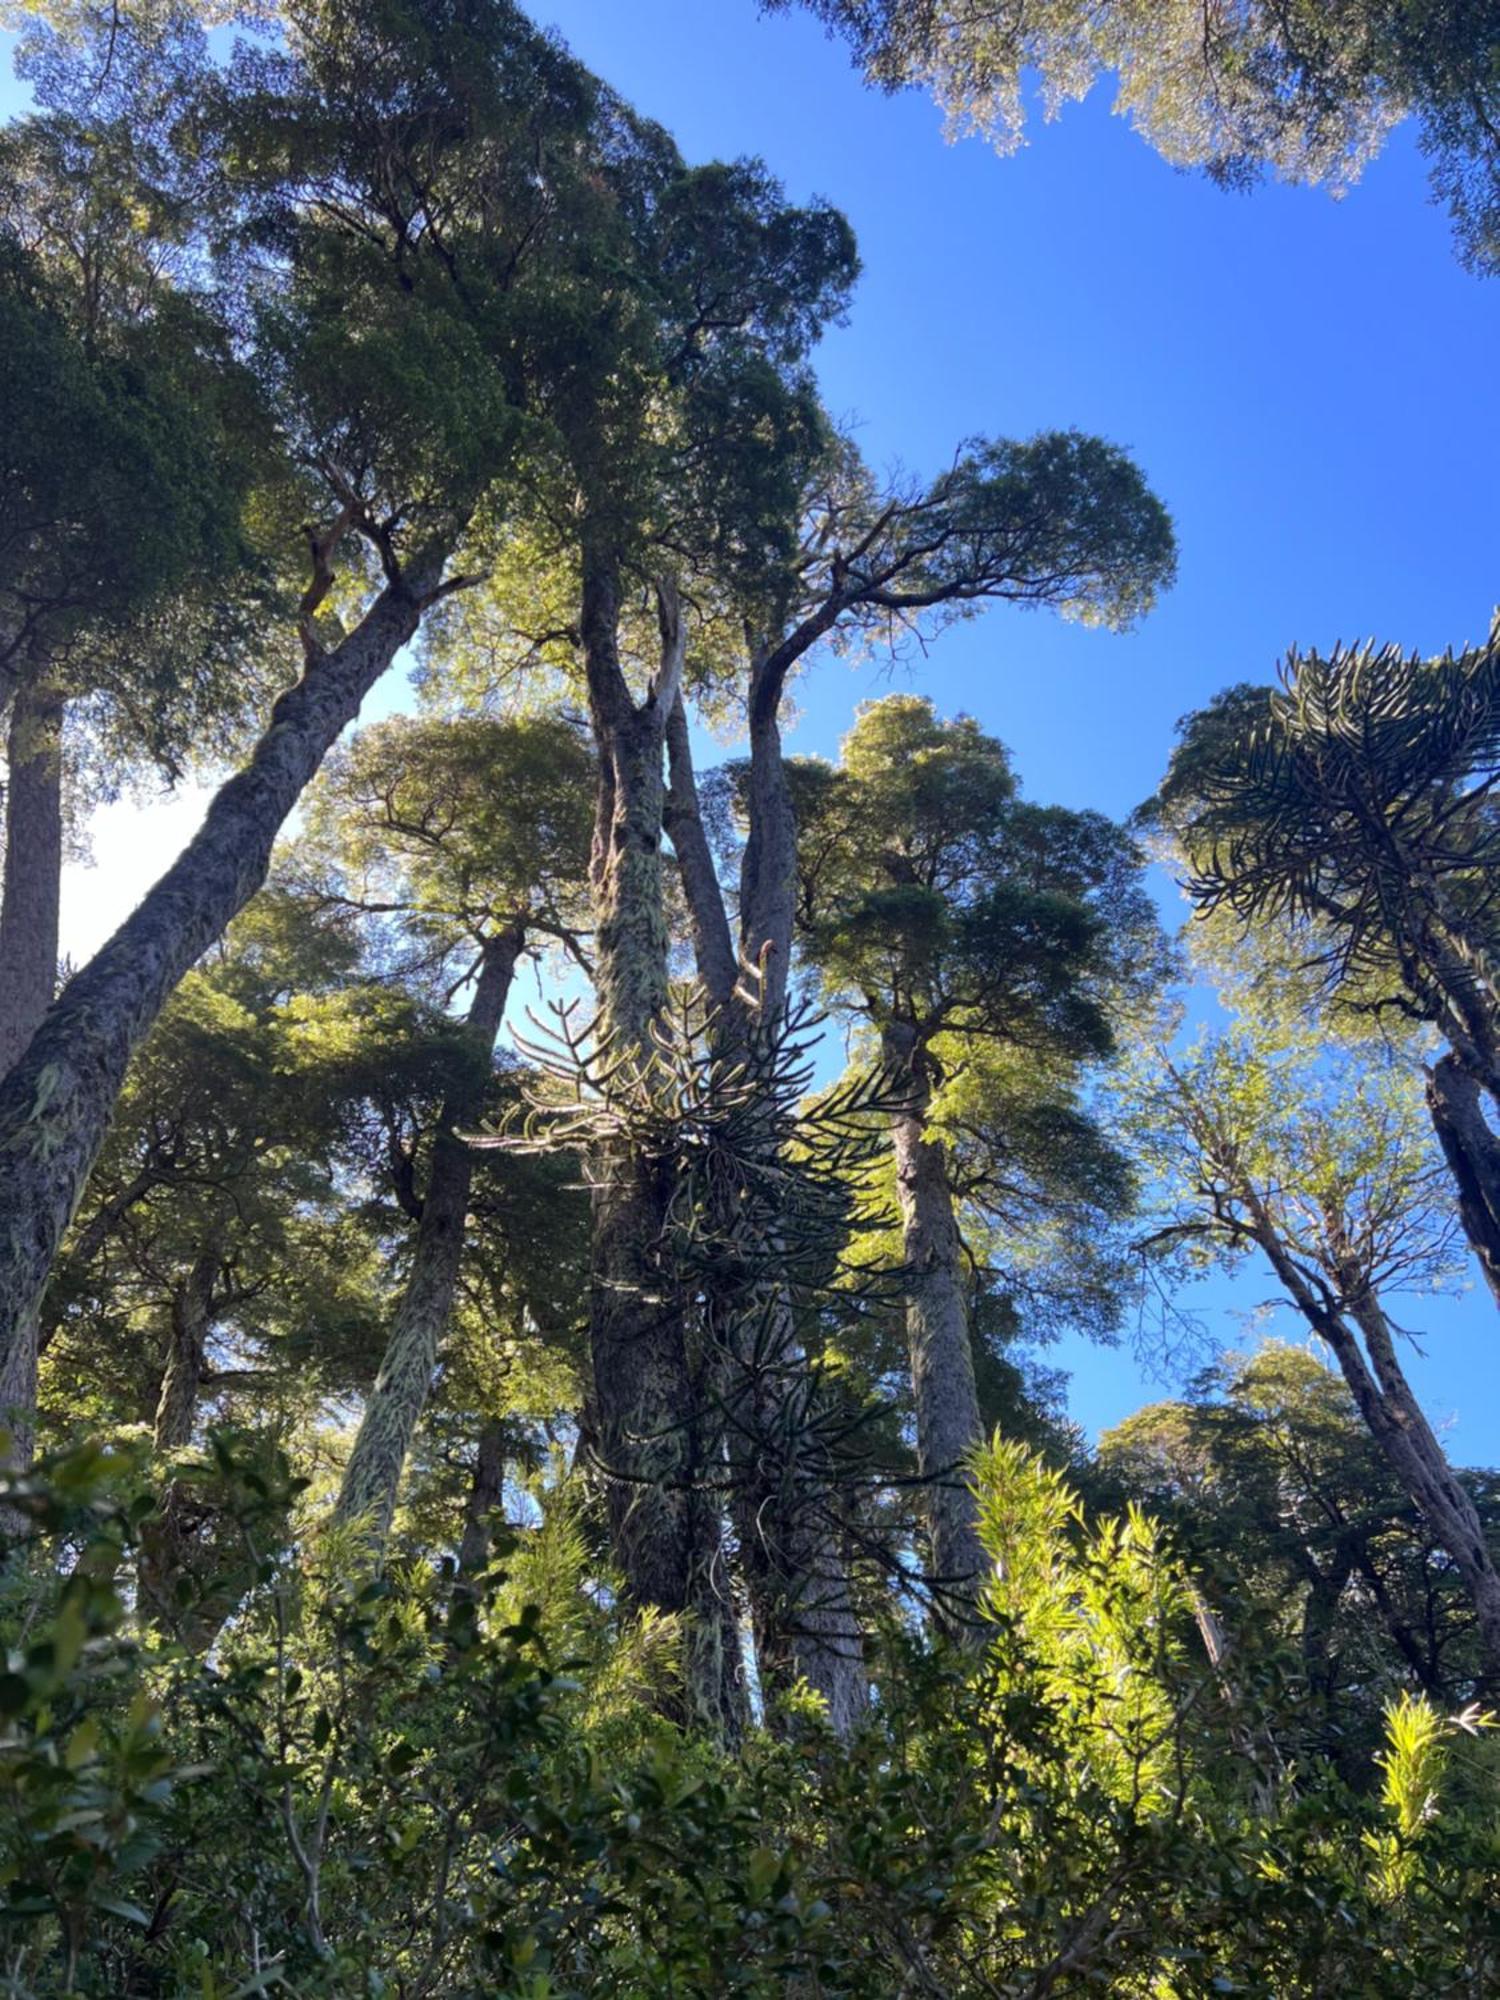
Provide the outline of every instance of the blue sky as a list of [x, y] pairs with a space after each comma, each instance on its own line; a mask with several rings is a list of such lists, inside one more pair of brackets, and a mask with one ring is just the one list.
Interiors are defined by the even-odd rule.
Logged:
[[[1182, 547], [1180, 583], [1139, 631], [1121, 638], [999, 609], [951, 633], [893, 683], [929, 693], [944, 713], [965, 709], [1010, 744], [1030, 795], [1124, 815], [1155, 785], [1178, 717], [1233, 680], [1268, 678], [1283, 650], [1375, 634], [1427, 651], [1483, 635], [1498, 595], [1500, 392], [1494, 365], [1500, 292], [1459, 270], [1411, 135], [1401, 132], [1345, 201], [1286, 187], [1232, 197], [1163, 165], [1095, 95], [1003, 159], [979, 141], [945, 144], [939, 114], [922, 95], [886, 98], [865, 91], [840, 48], [804, 17], [762, 20], [749, 0], [537, 0], [533, 10], [641, 109], [671, 127], [688, 157], [761, 154], [795, 197], [828, 196], [855, 224], [866, 268], [848, 324], [824, 341], [818, 365], [829, 406], [852, 421], [871, 460], [933, 471], [965, 435], [1079, 425], [1130, 446], [1174, 514]], [[1500, 1328], [1483, 1294], [1402, 1314], [1433, 1335], [1415, 1377], [1456, 1458], [1500, 1463]], [[78, 950], [98, 939], [180, 843], [197, 807], [115, 807], [95, 838], [99, 867], [70, 879], [69, 931]], [[1074, 1413], [1092, 1430], [1163, 1390], [1128, 1354], [1068, 1345]], [[893, 684], [827, 661], [804, 686], [794, 749], [832, 754], [857, 702]], [[1215, 1336], [1229, 1343], [1270, 1286], [1250, 1280], [1205, 1295]]]

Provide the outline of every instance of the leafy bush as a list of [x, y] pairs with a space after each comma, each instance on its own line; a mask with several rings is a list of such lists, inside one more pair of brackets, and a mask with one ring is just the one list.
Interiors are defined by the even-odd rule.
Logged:
[[1328, 1772], [1278, 1762], [1276, 1710], [1193, 1643], [1192, 1585], [1144, 1516], [1088, 1524], [1066, 1483], [1023, 1448], [996, 1442], [981, 1464], [986, 1540], [996, 1560], [986, 1644], [969, 1652], [934, 1650], [895, 1623], [876, 1656], [870, 1721], [850, 1745], [836, 1743], [807, 1699], [731, 1757], [660, 1722], [644, 1697], [674, 1665], [672, 1628], [622, 1624], [562, 1485], [486, 1578], [465, 1583], [444, 1566], [372, 1575], [357, 1535], [323, 1530], [262, 1554], [257, 1539], [286, 1516], [286, 1490], [222, 1453], [199, 1472], [246, 1554], [245, 1588], [206, 1655], [133, 1624], [131, 1562], [155, 1518], [134, 1460], [86, 1447], [9, 1486], [3, 1501], [29, 1534], [13, 1551], [4, 1609], [10, 1657], [0, 1683], [0, 1842], [6, 1994], [237, 1995], [714, 1996], [1064, 1995], [1187, 1996], [1485, 1995], [1500, 1962], [1494, 1780], [1477, 1712], [1450, 1719], [1415, 1697], [1391, 1705], [1378, 1785], [1356, 1796]]

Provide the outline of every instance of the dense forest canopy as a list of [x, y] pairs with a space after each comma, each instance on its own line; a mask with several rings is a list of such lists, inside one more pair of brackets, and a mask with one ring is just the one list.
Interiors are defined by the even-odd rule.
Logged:
[[[1131, 822], [1031, 796], [1004, 741], [915, 682], [957, 627], [997, 605], [1126, 633], [1178, 580], [1178, 529], [1142, 455], [1071, 418], [1020, 438], [971, 426], [925, 469], [878, 464], [823, 393], [819, 342], [859, 319], [856, 233], [831, 199], [792, 196], [765, 159], [697, 160], [511, 0], [303, 0], [257, 12], [72, 0], [18, 16], [27, 107], [0, 130], [0, 703], [5, 766], [0, 945], [0, 1991], [10, 1995], [999, 1996], [1488, 1996], [1500, 1982], [1493, 1705], [1500, 1701], [1500, 1487], [1456, 1460], [1413, 1366], [1412, 1300], [1465, 1290], [1477, 1325], [1500, 1299], [1500, 941], [1496, 916], [1500, 639], [1430, 659], [1386, 644], [1295, 653], [1188, 715]], [[1472, 267], [1494, 264], [1496, 27], [1482, 6], [850, 6], [814, 5], [880, 86], [918, 82], [1003, 142], [1017, 136], [1027, 68], [1055, 101], [1110, 73], [1144, 134], [1175, 163], [1337, 182], [1413, 114]], [[1093, 1440], [1071, 1419], [1049, 1342], [1145, 1340], [1189, 1321], [1193, 1286], [1226, 1271], [1270, 1288], [1281, 1318]], [[64, 859], [101, 797], [194, 772], [215, 786], [201, 826], [95, 955], [61, 962]], [[792, 753], [797, 704], [848, 657], [914, 674], [850, 713], [836, 757]], [[1151, 862], [1183, 884], [1193, 918], [1168, 937]], [[360, 721], [394, 669], [410, 693]]]

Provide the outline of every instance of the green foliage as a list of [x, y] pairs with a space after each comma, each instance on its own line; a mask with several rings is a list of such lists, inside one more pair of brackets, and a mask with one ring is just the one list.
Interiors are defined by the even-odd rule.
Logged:
[[[1023, 77], [1036, 72], [1049, 118], [1108, 75], [1116, 84], [1115, 106], [1166, 159], [1179, 166], [1203, 166], [1225, 185], [1241, 187], [1267, 169], [1293, 180], [1347, 187], [1401, 117], [1417, 116], [1436, 194], [1453, 217], [1460, 258], [1477, 271], [1493, 271], [1500, 262], [1500, 162], [1495, 113], [1500, 90], [1493, 22], [1484, 0], [1246, 0], [1235, 6], [1165, 8], [1139, 0], [1094, 7], [1067, 0], [999, 10], [967, 0], [802, 0], [813, 12], [846, 37], [870, 80], [887, 90], [918, 84], [933, 91], [955, 131], [983, 130], [1003, 152], [1022, 144], [1026, 109]], [[794, 0], [764, 0], [769, 8], [786, 8]]]
[[1493, 763], [1500, 720], [1500, 646], [1494, 643], [1430, 660], [1377, 646], [1288, 660], [1281, 689], [1233, 688], [1186, 722], [1166, 780], [1147, 811], [1183, 846], [1191, 869], [1190, 893], [1204, 912], [1224, 907], [1246, 924], [1285, 929], [1335, 992], [1364, 1005], [1399, 1004], [1445, 1028], [1454, 983], [1488, 984], [1494, 951], [1488, 882], [1495, 865], [1496, 829], [1485, 777]]
[[[995, 1575], [993, 1644], [977, 1658], [929, 1653], [894, 1632], [876, 1665], [884, 1695], [858, 1738], [840, 1748], [812, 1725], [781, 1743], [757, 1734], [735, 1760], [640, 1716], [637, 1689], [670, 1666], [670, 1646], [613, 1618], [564, 1494], [556, 1491], [476, 1593], [429, 1569], [368, 1579], [349, 1535], [323, 1530], [295, 1546], [263, 1540], [273, 1492], [221, 1461], [228, 1506], [249, 1557], [238, 1610], [211, 1663], [131, 1638], [125, 1581], [146, 1507], [131, 1464], [86, 1451], [53, 1462], [3, 1494], [43, 1540], [11, 1565], [0, 1842], [10, 1981], [16, 1993], [494, 1993], [525, 2000], [597, 1995], [814, 1993], [874, 2000], [916, 1980], [931, 1994], [1108, 1992], [1159, 2000], [1237, 1993], [1303, 2000], [1349, 1990], [1387, 2000], [1483, 1995], [1496, 1962], [1493, 1769], [1477, 1759], [1483, 1720], [1407, 1700], [1391, 1706], [1379, 1776], [1362, 1803], [1311, 1771], [1251, 1800], [1226, 1756], [1239, 1726], [1194, 1642], [1184, 1579], [1144, 1516], [1086, 1522], [1067, 1487], [1023, 1450], [997, 1442], [978, 1466]], [[65, 1582], [43, 1551], [68, 1547], [77, 1558]]]
[[[428, 714], [369, 727], [333, 760], [279, 881], [186, 976], [138, 1052], [41, 1313], [40, 1467], [0, 1472], [0, 1984], [12, 1995], [852, 1996], [1483, 1995], [1496, 1983], [1495, 1773], [1472, 1694], [1484, 1668], [1459, 1562], [1495, 1515], [1492, 1481], [1448, 1480], [1473, 1540], [1444, 1542], [1311, 1359], [1272, 1348], [1132, 1421], [1089, 1462], [1015, 1345], [1065, 1325], [1109, 1334], [1121, 1315], [1117, 1225], [1148, 1175], [1179, 1258], [1232, 1257], [1272, 1239], [1310, 1286], [1446, 1282], [1452, 1225], [1407, 1058], [1313, 1046], [1283, 1010], [1135, 1080], [1129, 1117], [1107, 1128], [1092, 1088], [1164, 967], [1135, 844], [1101, 817], [1024, 801], [1001, 744], [909, 697], [865, 709], [837, 767], [792, 765], [803, 964], [882, 1061], [809, 1099], [808, 1008], [760, 1011], [747, 963], [727, 1036], [697, 987], [666, 995], [657, 785], [659, 610], [690, 609], [683, 687], [702, 720], [749, 712], [761, 802], [781, 784], [774, 725], [788, 678], [818, 646], [899, 648], [996, 598], [1124, 626], [1173, 578], [1172, 523], [1130, 457], [1079, 432], [966, 443], [934, 481], [875, 480], [825, 417], [808, 360], [858, 273], [849, 226], [825, 203], [793, 204], [759, 161], [694, 165], [508, 0], [295, 0], [220, 60], [186, 10], [55, 7], [25, 43], [42, 113], [6, 129], [0, 250], [0, 646], [64, 680], [75, 728], [170, 765], [231, 731], [243, 700], [356, 623], [370, 595], [463, 564], [424, 640]], [[1456, 944], [1469, 998], [1488, 981], [1490, 650], [1452, 662], [1310, 661], [1245, 739], [1262, 698], [1234, 695], [1188, 736], [1162, 810], [1240, 877], [1221, 901], [1301, 928], [1352, 915], [1351, 992], [1428, 1005], [1409, 964], [1410, 909]], [[682, 1369], [652, 1390], [691, 1511], [711, 1522], [719, 1679], [737, 1684], [749, 1536], [816, 1515], [817, 1551], [870, 1641], [845, 1740], [809, 1684], [783, 1691], [763, 1635], [760, 1710], [735, 1749], [690, 1725], [703, 1628], [631, 1600], [622, 1556], [635, 1522], [588, 1348], [617, 1275], [590, 1235], [622, 1162], [642, 1183], [631, 1312], [681, 1315]], [[987, 1563], [972, 1646], [949, 1654], [913, 1618], [903, 1270], [885, 1142], [908, 1123], [960, 1228], [941, 1237], [977, 1350], [976, 1417], [1007, 1422], [971, 1467]], [[650, 895], [652, 1022], [626, 1047], [564, 1010], [559, 1039], [499, 1063], [455, 1017], [474, 975], [555, 946], [590, 975], [589, 846], [614, 839]], [[435, 1214], [458, 1271], [450, 1311], [411, 1369], [424, 1411], [390, 1537], [327, 1518], [350, 1420]], [[1284, 163], [1299, 105], [1254, 106], [1241, 45], [1222, 117]], [[1103, 10], [1051, 86], [1130, 53], [1127, 10]], [[448, 1211], [429, 1199], [450, 1124], [490, 1134]], [[1370, 819], [1426, 857], [1393, 894], [1352, 827]], [[792, 869], [789, 822], [766, 810], [743, 879]], [[599, 768], [573, 716], [585, 595]], [[1335, 92], [1310, 170], [1357, 136]], [[862, 33], [929, 26], [872, 8]]]
[[1118, 1271], [1109, 1271], [1109, 1220], [1127, 1210], [1133, 1189], [1129, 1164], [1090, 1112], [1085, 1093], [1091, 1069], [1114, 1052], [1113, 1022], [1155, 979], [1164, 953], [1132, 843], [1100, 815], [1039, 806], [1021, 799], [1006, 751], [968, 719], [940, 722], [925, 699], [894, 695], [863, 709], [835, 770], [800, 759], [788, 767], [798, 811], [799, 914], [805, 947], [831, 1006], [869, 1024], [889, 1061], [924, 1072], [930, 1092], [929, 1125], [948, 1148], [949, 1176], [970, 1243], [996, 1273], [1024, 1324], [1039, 1335], [1064, 1318], [1110, 1329], [1117, 1306]]
[[[1289, 1762], [1326, 1758], [1350, 1784], [1368, 1786], [1386, 1705], [1415, 1690], [1451, 1704], [1464, 1702], [1478, 1675], [1471, 1615], [1459, 1580], [1363, 1425], [1344, 1381], [1309, 1349], [1269, 1339], [1248, 1355], [1228, 1357], [1195, 1380], [1189, 1399], [1149, 1405], [1101, 1436], [1089, 1484], [1096, 1497], [1135, 1496], [1165, 1522], [1237, 1658], [1277, 1687], [1275, 1737]], [[1495, 1531], [1493, 1481], [1484, 1474], [1459, 1472], [1488, 1529]]]

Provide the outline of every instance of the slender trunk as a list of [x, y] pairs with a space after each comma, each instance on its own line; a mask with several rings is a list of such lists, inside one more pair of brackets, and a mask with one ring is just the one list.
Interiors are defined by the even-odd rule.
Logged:
[[[142, 1526], [137, 1575], [142, 1605], [152, 1623], [199, 1652], [213, 1641], [232, 1602], [221, 1594], [178, 1593], [181, 1582], [202, 1581], [204, 1551], [194, 1545], [205, 1515], [196, 1490], [174, 1477], [167, 1479], [157, 1510]], [[174, 1288], [170, 1304], [167, 1346], [153, 1428], [153, 1445], [159, 1454], [183, 1450], [192, 1442], [215, 1306], [214, 1291], [228, 1232], [228, 1216], [222, 1215], [211, 1222], [194, 1261]]]
[[214, 1283], [223, 1259], [224, 1228], [222, 1224], [212, 1227], [191, 1267], [174, 1289], [170, 1310], [169, 1340], [153, 1427], [153, 1447], [163, 1454], [189, 1445], [194, 1431], [206, 1357], [206, 1345], [212, 1323]]
[[16, 696], [9, 721], [3, 895], [0, 899], [0, 1078], [6, 1074], [20, 1057], [53, 1000], [57, 980], [63, 831], [61, 734], [64, 706], [61, 695], [44, 685], [30, 684]]
[[377, 1543], [388, 1533], [410, 1444], [427, 1399], [457, 1286], [462, 1261], [474, 1157], [461, 1134], [475, 1127], [482, 1116], [493, 1051], [525, 935], [520, 925], [513, 925], [487, 940], [465, 1028], [467, 1073], [449, 1093], [441, 1109], [410, 1271], [393, 1319], [383, 1359], [346, 1468], [335, 1512], [340, 1520], [364, 1519]]
[[975, 1598], [988, 1562], [978, 1534], [978, 1502], [965, 1464], [983, 1439], [962, 1266], [962, 1246], [948, 1174], [946, 1147], [928, 1134], [931, 1091], [921, 1054], [905, 1036], [887, 1034], [887, 1060], [907, 1066], [914, 1082], [909, 1103], [891, 1122], [898, 1195], [903, 1222], [907, 1328], [918, 1452], [930, 1548], [930, 1585], [936, 1622], [953, 1637], [974, 1631]]
[[111, 939], [66, 987], [0, 1089], [0, 1389], [33, 1370], [38, 1306], [55, 1255], [107, 1128], [130, 1060], [182, 976], [262, 885], [279, 830], [332, 743], [420, 622], [424, 604], [439, 584], [441, 560], [429, 559], [381, 593], [357, 627], [330, 652], [313, 651], [301, 681], [279, 699], [247, 765], [219, 790], [197, 835]]
[[1316, 1289], [1288, 1249], [1262, 1199], [1247, 1187], [1243, 1194], [1258, 1243], [1295, 1305], [1332, 1351], [1365, 1424], [1438, 1545], [1452, 1560], [1474, 1605], [1484, 1680], [1491, 1689], [1500, 1687], [1500, 1574], [1493, 1563], [1474, 1502], [1455, 1476], [1401, 1368], [1389, 1322], [1365, 1276], [1349, 1257], [1338, 1216], [1326, 1217], [1329, 1277], [1338, 1285], [1345, 1305], [1338, 1310]]
[[1457, 1191], [1460, 1221], [1495, 1299], [1500, 1304], [1500, 1144], [1483, 1114], [1480, 1084], [1449, 1054], [1441, 1058], [1428, 1073], [1426, 1096], [1433, 1123]]
[[482, 1427], [478, 1441], [475, 1470], [466, 1504], [458, 1555], [458, 1571], [461, 1579], [469, 1580], [480, 1574], [489, 1562], [493, 1531], [493, 1517], [502, 1507], [505, 1467], [505, 1428], [499, 1421], [489, 1421]]
[[829, 1726], [842, 1738], [854, 1731], [869, 1705], [863, 1638], [841, 1546], [837, 1479], [829, 1468], [815, 1465], [809, 1370], [796, 1334], [788, 1287], [778, 1284], [756, 1287], [748, 1301], [730, 1302], [734, 1374], [728, 1397], [732, 1515], [753, 1630], [759, 1679], [765, 1697], [785, 1696], [801, 1682], [822, 1698]]
[[755, 971], [761, 1017], [770, 1020], [786, 1005], [796, 908], [797, 828], [785, 770], [778, 716], [781, 681], [766, 682], [764, 664], [753, 673], [750, 700], [749, 826], [742, 864], [740, 897], [743, 958]]
[[1487, 1545], [1475, 1502], [1455, 1475], [1414, 1394], [1397, 1357], [1392, 1329], [1374, 1294], [1361, 1285], [1352, 1289], [1349, 1306], [1363, 1336], [1370, 1369], [1350, 1369], [1361, 1357], [1334, 1349], [1368, 1424], [1439, 1543], [1454, 1562], [1474, 1604], [1486, 1680], [1492, 1689], [1500, 1686], [1500, 1576]]
[[672, 844], [687, 907], [697, 974], [709, 999], [717, 1009], [732, 1004], [738, 977], [736, 953], [715, 864], [701, 817], [685, 710], [680, 693], [667, 724], [670, 780], [664, 807], [664, 826]]
[[[681, 1277], [669, 1267], [665, 1241], [675, 1166], [622, 1136], [600, 1146], [593, 1161], [590, 1323], [597, 1452], [606, 1487], [612, 1544], [630, 1605], [660, 1609], [681, 1619], [684, 1647], [685, 1714], [732, 1738], [739, 1732], [743, 1702], [718, 1500], [712, 1489], [723, 1457], [715, 1358], [704, 1341], [694, 1342]], [[616, 1059], [635, 1065], [645, 1087], [652, 1060], [652, 1029], [666, 1010], [668, 932], [663, 895], [661, 844], [665, 798], [663, 763], [667, 720], [678, 703], [684, 637], [674, 598], [664, 594], [662, 673], [642, 704], [632, 698], [618, 659], [619, 581], [609, 555], [585, 547], [581, 625], [600, 774], [591, 875], [596, 922], [596, 971], [601, 1029]]]

